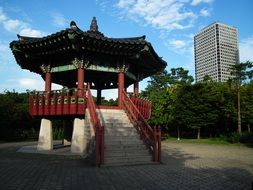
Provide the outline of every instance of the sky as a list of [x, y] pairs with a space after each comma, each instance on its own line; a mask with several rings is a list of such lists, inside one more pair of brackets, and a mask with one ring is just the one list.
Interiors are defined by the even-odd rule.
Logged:
[[[123, 37], [132, 37], [146, 35], [146, 40], [150, 42], [156, 51], [167, 63], [166, 71], [172, 68], [182, 67], [188, 70], [190, 74], [194, 77], [194, 55], [193, 36], [204, 27], [214, 22], [218, 21], [228, 25], [235, 26], [238, 30], [238, 36], [240, 60], [242, 62], [249, 60], [253, 61], [253, 0], [71, 0], [73, 1], [65, 0], [0, 0], [0, 94], [7, 90], [11, 91], [26, 92], [27, 89], [32, 90], [44, 90], [44, 80], [38, 75], [22, 69], [17, 64], [9, 47], [10, 42], [17, 39], [17, 34], [26, 36], [41, 37], [54, 33], [69, 27], [70, 21], [75, 21], [80, 29], [84, 31], [88, 30], [93, 16], [97, 18], [98, 25], [99, 29], [105, 36], [118, 38]], [[107, 98], [116, 98], [116, 91], [106, 91], [101, 94]], [[142, 81], [140, 85], [141, 90], [146, 88], [148, 78]], [[62, 87], [54, 84], [52, 88], [57, 89]]]

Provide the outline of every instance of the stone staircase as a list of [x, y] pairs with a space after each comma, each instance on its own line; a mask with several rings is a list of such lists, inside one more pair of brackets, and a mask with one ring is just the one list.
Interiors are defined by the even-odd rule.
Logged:
[[132, 165], [145, 164], [149, 164], [153, 163], [151, 154], [149, 150], [140, 138], [136, 130], [130, 122], [126, 114], [123, 110], [117, 110], [101, 109], [97, 111], [101, 122], [105, 127], [105, 151], [104, 164], [105, 166], [122, 165]]

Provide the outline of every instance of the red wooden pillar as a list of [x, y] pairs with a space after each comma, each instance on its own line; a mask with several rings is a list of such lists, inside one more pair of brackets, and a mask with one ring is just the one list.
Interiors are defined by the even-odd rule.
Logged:
[[78, 89], [77, 93], [78, 97], [80, 97], [84, 96], [84, 68], [80, 67], [78, 69], [78, 73], [77, 80], [78, 78], [77, 83], [78, 81], [77, 87], [77, 91]]
[[41, 101], [40, 105], [39, 105], [41, 109], [42, 111], [43, 109], [43, 113], [40, 114], [46, 115], [50, 115], [51, 97], [50, 93], [51, 91], [51, 75], [50, 71], [46, 71], [45, 76], [45, 88], [44, 97], [42, 97], [40, 101]]
[[121, 109], [123, 105], [123, 99], [124, 83], [124, 72], [119, 72], [118, 75], [118, 105]]
[[51, 73], [50, 72], [46, 72], [45, 75], [45, 98], [48, 99], [50, 98], [51, 84]]
[[134, 86], [134, 96], [138, 97], [139, 93], [139, 82], [137, 81], [135, 81]]

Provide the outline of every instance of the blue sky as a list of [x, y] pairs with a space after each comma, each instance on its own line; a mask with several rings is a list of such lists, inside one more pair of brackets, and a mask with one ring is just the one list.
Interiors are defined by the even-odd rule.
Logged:
[[[109, 37], [131, 37], [145, 35], [147, 40], [151, 42], [157, 53], [168, 63], [167, 70], [171, 68], [182, 67], [189, 70], [190, 74], [194, 76], [194, 67], [193, 36], [204, 27], [216, 21], [235, 26], [238, 30], [239, 36], [238, 36], [240, 56], [240, 61], [253, 60], [253, 0], [145, 0], [71, 0], [45, 0], [41, 1], [37, 0], [0, 0], [0, 91], [16, 89], [16, 91], [23, 92], [27, 89], [32, 89], [43, 90], [44, 86], [43, 80], [39, 76], [28, 71], [23, 70], [17, 65], [9, 48], [9, 43], [13, 40], [17, 39], [16, 34], [28, 36], [44, 36], [69, 27], [70, 20], [74, 20], [81, 29], [85, 31], [88, 30], [92, 17], [96, 15], [99, 29], [105, 35]], [[103, 95], [109, 97], [115, 97], [115, 91], [103, 93]], [[141, 89], [145, 88], [147, 79], [141, 83]], [[54, 84], [53, 88], [60, 88]]]

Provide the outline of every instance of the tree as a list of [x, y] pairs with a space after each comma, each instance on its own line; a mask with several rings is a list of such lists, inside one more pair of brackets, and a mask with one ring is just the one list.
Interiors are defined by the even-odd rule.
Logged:
[[34, 127], [39, 126], [39, 120], [37, 119], [32, 119], [29, 114], [28, 111], [28, 94], [26, 93], [18, 93], [14, 91], [12, 92], [7, 91], [6, 93], [0, 94], [0, 127], [1, 131], [0, 135], [0, 139], [9, 140], [11, 140], [22, 135], [21, 133], [25, 131]]
[[193, 77], [188, 74], [189, 72], [180, 67], [181, 68], [172, 68], [169, 73], [165, 70], [162, 72], [152, 76], [146, 89], [141, 94], [141, 96], [147, 98], [152, 101], [152, 110], [151, 117], [149, 122], [154, 125], [162, 125], [164, 130], [168, 130], [169, 126], [172, 126], [174, 122], [174, 107], [178, 89], [182, 86], [187, 84], [191, 84], [193, 81]]
[[241, 96], [240, 90], [242, 83], [243, 83], [249, 79], [251, 79], [253, 75], [253, 69], [252, 71], [253, 63], [249, 61], [246, 61], [246, 62], [234, 65], [231, 68], [231, 74], [235, 77], [231, 79], [234, 83], [236, 87], [237, 95], [237, 113], [238, 125], [237, 123], [238, 129], [237, 128], [239, 134], [240, 133], [241, 135], [241, 99], [240, 94]]
[[192, 76], [188, 74], [190, 73], [189, 72], [188, 70], [184, 70], [181, 66], [180, 68], [173, 68], [171, 69], [171, 73], [168, 74], [168, 81], [170, 85], [181, 85], [192, 84], [192, 83], [194, 80]]
[[168, 126], [171, 120], [171, 111], [169, 111], [171, 107], [169, 106], [171, 106], [170, 102], [171, 102], [170, 98], [170, 94], [168, 90], [169, 86], [169, 81], [168, 74], [166, 70], [164, 70], [164, 71], [155, 75], [151, 76], [151, 80], [147, 83], [149, 83], [145, 90], [146, 91], [141, 92], [140, 96], [144, 97], [152, 101], [152, 110], [151, 117], [149, 121], [151, 124], [155, 125], [159, 125], [163, 126], [163, 129], [167, 129]]
[[187, 85], [181, 88], [177, 98], [175, 111], [176, 115], [176, 121], [181, 125], [183, 125], [189, 128], [197, 130], [197, 138], [200, 139], [200, 135], [201, 129], [207, 129], [216, 126], [219, 116], [219, 111], [217, 107], [217, 94], [215, 91], [213, 83], [198, 83], [193, 85]]
[[248, 84], [244, 84], [241, 88], [241, 108], [242, 122], [246, 123], [248, 132], [251, 132], [251, 125], [253, 122], [253, 88], [253, 83], [252, 81]]

